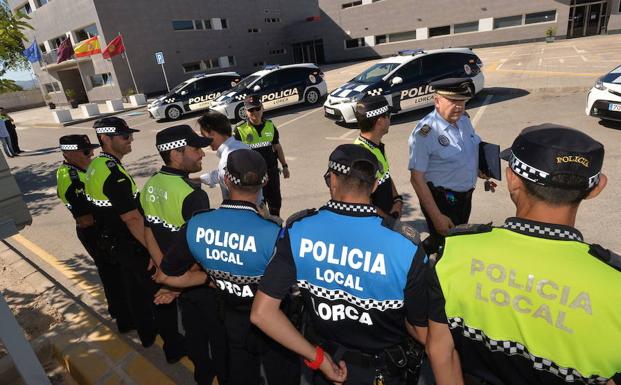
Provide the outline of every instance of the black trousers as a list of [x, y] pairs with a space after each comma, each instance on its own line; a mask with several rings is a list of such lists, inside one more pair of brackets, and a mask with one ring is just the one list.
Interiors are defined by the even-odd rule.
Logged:
[[216, 293], [215, 289], [204, 286], [184, 290], [179, 299], [182, 316], [182, 323], [185, 330], [186, 345], [188, 350], [188, 355], [195, 367], [194, 378], [198, 385], [212, 385], [213, 377], [217, 375], [219, 384], [226, 384], [227, 366], [227, 355], [225, 329], [217, 313]]
[[124, 283], [116, 278], [121, 276], [121, 267], [119, 263], [107, 257], [98, 246], [98, 231], [96, 226], [92, 226], [87, 228], [76, 228], [78, 238], [86, 250], [88, 254], [92, 257], [98, 272], [104, 291], [108, 306], [108, 311], [111, 317], [115, 319], [119, 328], [127, 330], [133, 328], [133, 321], [130, 312], [129, 304], [126, 299]]
[[[472, 196], [473, 190], [465, 192], [457, 192], [439, 187], [434, 186], [432, 183], [428, 183], [431, 192], [434, 200], [440, 212], [450, 218], [454, 225], [466, 224], [469, 220], [472, 204]], [[439, 248], [443, 246], [446, 238], [437, 232], [429, 215], [423, 207], [422, 211], [428, 225], [430, 236], [423, 241], [423, 245], [427, 254], [430, 255], [438, 252]]]
[[153, 301], [155, 293], [162, 287], [151, 279], [152, 272], [147, 271], [149, 259], [148, 251], [134, 240], [120, 240], [119, 245], [119, 252], [117, 256], [122, 268], [121, 278], [125, 286], [126, 294], [136, 329], [143, 345], [150, 346], [158, 333], [164, 341], [163, 349], [167, 359], [171, 359], [178, 356], [185, 351], [185, 344], [183, 336], [179, 333], [178, 323], [177, 300], [165, 305], [155, 305]]
[[229, 364], [227, 385], [260, 385], [260, 368], [263, 363], [268, 385], [300, 385], [300, 360], [298, 356], [266, 336], [250, 322], [249, 311], [241, 311], [226, 309], [224, 321], [228, 347], [228, 356]]
[[19, 154], [17, 153], [24, 152], [19, 148], [18, 138], [17, 134], [16, 127], [13, 123], [7, 120], [6, 122], [5, 120], [7, 131], [11, 140], [12, 148], [14, 154]]
[[268, 180], [267, 184], [263, 188], [262, 190], [265, 201], [266, 201], [271, 215], [280, 216], [280, 211], [282, 203], [282, 198], [280, 188], [280, 174], [278, 168], [274, 167], [267, 170]]

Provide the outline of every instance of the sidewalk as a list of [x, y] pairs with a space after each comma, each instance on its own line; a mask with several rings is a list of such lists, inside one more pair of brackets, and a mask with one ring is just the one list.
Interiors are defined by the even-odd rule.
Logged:
[[[51, 345], [52, 356], [65, 368], [75, 382], [81, 385], [106, 384], [151, 385], [151, 384], [174, 385], [174, 381], [148, 360], [108, 326], [109, 323], [84, 304], [79, 297], [72, 296], [66, 287], [47, 274], [38, 262], [36, 269], [28, 260], [32, 257], [21, 253], [17, 248], [18, 244], [13, 237], [0, 243], [0, 268], [2, 275], [0, 282], [0, 289], [14, 313], [18, 313], [17, 320], [30, 338], [34, 330], [38, 330], [40, 335], [37, 340], [44, 340]], [[24, 316], [23, 308], [28, 308], [31, 314], [28, 318]], [[40, 303], [42, 306], [31, 306], [32, 302]]]

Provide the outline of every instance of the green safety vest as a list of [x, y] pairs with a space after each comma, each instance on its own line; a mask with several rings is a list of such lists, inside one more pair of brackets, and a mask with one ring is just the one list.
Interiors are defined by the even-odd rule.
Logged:
[[92, 160], [86, 172], [85, 185], [85, 190], [87, 198], [93, 205], [100, 207], [112, 207], [112, 205], [108, 198], [103, 192], [104, 184], [111, 173], [111, 169], [118, 167], [121, 173], [128, 177], [131, 183], [134, 197], [137, 195], [137, 187], [134, 180], [127, 172], [122, 165], [111, 157], [106, 156], [106, 154], [102, 154]]
[[511, 344], [494, 344], [496, 349], [511, 354], [521, 354], [532, 361], [532, 355], [548, 360], [563, 368], [574, 368], [584, 377], [596, 376], [611, 377], [621, 368], [621, 355], [618, 350], [621, 345], [621, 273], [589, 253], [590, 245], [578, 241], [554, 240], [524, 235], [507, 229], [494, 228], [488, 232], [447, 237], [443, 256], [436, 265], [436, 272], [445, 300], [445, 311], [451, 329], [461, 326], [468, 337], [476, 340], [483, 333], [489, 340], [515, 342], [527, 349], [527, 353]]
[[389, 167], [388, 161], [382, 153], [379, 147], [375, 146], [366, 139], [359, 136], [354, 142], [354, 144], [362, 146], [368, 150], [377, 158], [380, 168], [378, 171], [376, 176], [380, 185], [386, 181], [387, 181], [390, 176]]
[[85, 179], [85, 172], [67, 163], [63, 163], [56, 173], [57, 183], [57, 195], [69, 210], [71, 210], [71, 205], [66, 197], [67, 192], [73, 183], [79, 183], [81, 188], [84, 189]]
[[194, 190], [181, 176], [160, 171], [152, 176], [146, 183], [141, 191], [140, 198], [141, 205], [144, 211], [145, 219], [150, 223], [157, 224], [161, 224], [167, 229], [171, 231], [178, 231], [185, 222], [182, 214], [183, 202]]
[[260, 135], [254, 126], [247, 122], [240, 124], [237, 129], [241, 137], [242, 142], [246, 144], [252, 149], [256, 149], [264, 147], [272, 146], [272, 142], [274, 137], [275, 132], [275, 128], [271, 120], [265, 120], [264, 125]]

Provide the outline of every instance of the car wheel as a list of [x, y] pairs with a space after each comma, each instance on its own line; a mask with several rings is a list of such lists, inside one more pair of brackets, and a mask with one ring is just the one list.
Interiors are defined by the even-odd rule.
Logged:
[[320, 98], [320, 94], [318, 90], [314, 88], [310, 88], [306, 93], [305, 98], [305, 102], [308, 104], [313, 105], [317, 103], [318, 102]]
[[235, 112], [235, 117], [236, 121], [241, 121], [246, 119], [246, 114], [245, 109], [243, 103], [241, 103], [236, 107]]
[[168, 107], [165, 112], [166, 117], [171, 120], [176, 120], [180, 118], [182, 114], [182, 112], [181, 108], [175, 105]]

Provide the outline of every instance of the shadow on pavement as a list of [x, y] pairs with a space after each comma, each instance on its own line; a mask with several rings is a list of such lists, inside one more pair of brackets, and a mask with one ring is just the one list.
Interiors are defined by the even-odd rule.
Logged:
[[605, 120], [601, 120], [598, 122], [600, 126], [601, 126], [612, 129], [621, 130], [621, 122], [615, 121]]
[[17, 183], [24, 195], [24, 200], [28, 206], [32, 217], [49, 212], [60, 202], [56, 194], [56, 171], [60, 165], [61, 161], [51, 163], [45, 162], [40, 162], [29, 165], [20, 169], [14, 169], [11, 171], [16, 179]]

